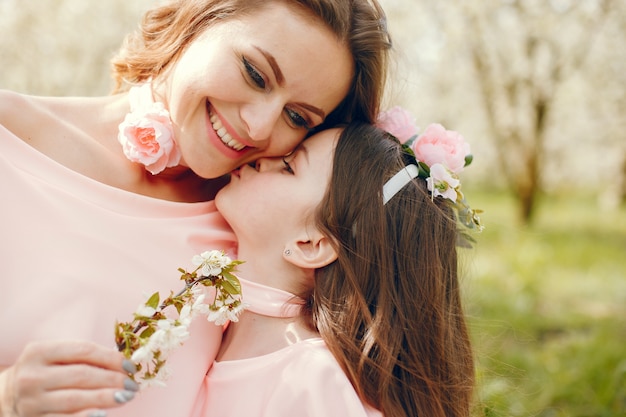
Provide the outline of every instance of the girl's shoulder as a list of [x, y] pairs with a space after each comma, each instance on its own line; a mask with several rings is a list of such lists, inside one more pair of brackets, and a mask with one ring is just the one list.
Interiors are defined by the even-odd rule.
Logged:
[[302, 414], [311, 417], [325, 416], [382, 417], [381, 413], [367, 405], [361, 400], [349, 379], [322, 339], [310, 339], [292, 345], [290, 365], [283, 372], [280, 378], [285, 378], [290, 394], [282, 396], [287, 404], [293, 400], [294, 409], [299, 406]]

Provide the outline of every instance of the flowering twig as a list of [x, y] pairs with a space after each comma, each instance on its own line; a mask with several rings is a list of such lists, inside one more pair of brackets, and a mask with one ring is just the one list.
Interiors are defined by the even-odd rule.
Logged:
[[[228, 321], [238, 321], [238, 315], [244, 308], [241, 298], [241, 287], [238, 279], [233, 273], [241, 261], [233, 261], [221, 251], [213, 250], [194, 256], [192, 262], [197, 268], [190, 273], [180, 267], [181, 278], [185, 283], [184, 288], [176, 294], [171, 294], [161, 302], [159, 292], [152, 294], [145, 303], [140, 305], [134, 314], [134, 319], [129, 322], [116, 323], [115, 332], [115, 339], [118, 349], [129, 359], [137, 365], [138, 371], [134, 378], [142, 379], [142, 385], [156, 384], [161, 386], [168, 375], [165, 365], [169, 352], [184, 343], [189, 338], [189, 327], [194, 317], [202, 314], [217, 325], [222, 325]], [[206, 296], [198, 284], [216, 289], [211, 303], [205, 303]], [[171, 318], [165, 315], [164, 310], [172, 306], [177, 310], [178, 318]]]

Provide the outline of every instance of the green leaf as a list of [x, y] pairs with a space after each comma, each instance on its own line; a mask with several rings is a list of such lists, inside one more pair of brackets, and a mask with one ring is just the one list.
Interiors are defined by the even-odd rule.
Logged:
[[418, 164], [418, 170], [419, 174], [418, 174], [420, 178], [428, 178], [430, 175], [430, 168], [428, 165], [423, 162], [419, 161]]
[[222, 274], [225, 279], [224, 284], [227, 283], [231, 285], [232, 286], [232, 290], [228, 290], [230, 294], [241, 294], [241, 285], [237, 277], [234, 275], [227, 272], [223, 272], [223, 274]]
[[140, 337], [141, 339], [145, 339], [150, 337], [155, 331], [156, 330], [152, 327], [147, 327], [146, 329], [141, 332]]
[[221, 281], [222, 293], [225, 292], [229, 294], [234, 295], [241, 293], [236, 291], [238, 290], [228, 281], [226, 280]]
[[410, 155], [415, 158], [416, 156], [412, 148], [411, 149], [411, 145], [416, 137], [417, 136], [413, 136], [413, 137], [409, 139], [409, 141], [404, 144], [402, 144], [402, 150], [406, 153]]
[[158, 292], [155, 292], [148, 300], [146, 303], [146, 306], [151, 307], [155, 309], [157, 309], [159, 305], [160, 296]]

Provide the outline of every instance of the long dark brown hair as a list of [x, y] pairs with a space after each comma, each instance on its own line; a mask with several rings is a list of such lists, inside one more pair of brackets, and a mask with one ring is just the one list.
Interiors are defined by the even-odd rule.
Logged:
[[473, 356], [461, 302], [457, 261], [457, 223], [453, 212], [444, 198], [431, 199], [424, 180], [416, 178], [399, 191], [385, 206], [382, 201], [382, 185], [410, 161], [395, 138], [371, 125], [351, 124], [342, 132], [335, 151], [332, 177], [329, 188], [317, 212], [317, 224], [335, 243], [339, 259], [317, 272], [314, 289], [309, 299], [312, 325], [316, 327], [363, 399], [383, 412], [386, 417], [412, 416], [431, 417], [469, 416], [474, 380]]
[[273, 2], [281, 2], [317, 20], [331, 30], [341, 42], [346, 44], [353, 57], [355, 72], [351, 87], [347, 96], [318, 129], [354, 119], [374, 122], [379, 110], [386, 78], [388, 51], [392, 45], [386, 28], [384, 12], [376, 0], [172, 0], [145, 13], [139, 30], [129, 35], [119, 53], [113, 60], [113, 76], [116, 82], [115, 92], [127, 89], [129, 84], [157, 78], [177, 61], [188, 45], [202, 32], [216, 22], [256, 11]]

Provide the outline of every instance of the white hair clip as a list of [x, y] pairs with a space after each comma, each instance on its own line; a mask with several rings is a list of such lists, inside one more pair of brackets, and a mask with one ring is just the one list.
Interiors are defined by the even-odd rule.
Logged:
[[383, 203], [384, 205], [400, 191], [404, 187], [411, 181], [419, 175], [419, 170], [417, 166], [413, 164], [404, 167], [383, 185]]

